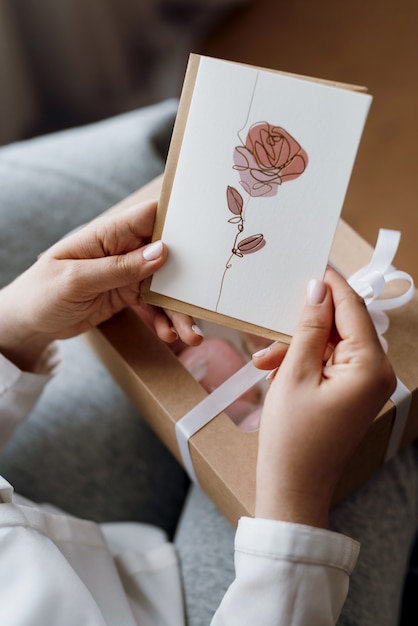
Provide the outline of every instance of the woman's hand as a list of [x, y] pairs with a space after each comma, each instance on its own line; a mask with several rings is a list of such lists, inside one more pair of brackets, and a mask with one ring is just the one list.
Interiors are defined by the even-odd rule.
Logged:
[[159, 337], [166, 342], [174, 342], [178, 337], [187, 345], [198, 345], [203, 338], [191, 317], [144, 305], [141, 300], [141, 282], [162, 266], [167, 257], [167, 249], [161, 241], [150, 243], [156, 208], [156, 202], [146, 202], [121, 212], [101, 217], [60, 241], [43, 253], [36, 263], [0, 292], [0, 351], [23, 369], [30, 369], [42, 351], [51, 341], [75, 336], [101, 323], [128, 306], [133, 306], [155, 329]]
[[317, 281], [310, 284], [298, 327], [288, 349], [282, 344], [274, 344], [271, 349], [254, 356], [254, 363], [261, 368], [270, 369], [278, 368], [267, 394], [261, 420], [257, 469], [256, 516], [326, 527], [329, 509], [334, 491], [347, 463], [372, 422], [396, 386], [396, 378], [380, 343], [363, 301], [335, 271], [328, 270], [324, 282]]

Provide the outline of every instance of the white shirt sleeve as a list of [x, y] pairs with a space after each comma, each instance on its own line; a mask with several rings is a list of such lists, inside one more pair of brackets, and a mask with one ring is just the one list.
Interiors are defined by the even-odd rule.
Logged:
[[334, 626], [347, 596], [350, 575], [358, 558], [359, 543], [336, 532], [292, 523], [261, 519], [241, 518], [235, 538], [235, 560], [236, 578], [225, 595], [212, 621], [211, 626], [240, 626], [244, 624], [256, 624], [260, 626]]
[[[34, 625], [87, 623], [100, 626], [160, 623], [159, 610], [150, 613], [150, 602], [143, 603], [145, 588], [155, 597], [157, 609], [160, 602], [169, 608], [172, 624], [184, 623], [180, 600], [170, 599], [169, 589], [174, 589], [180, 598], [177, 563], [167, 558], [167, 545], [157, 548], [164, 551], [165, 579], [154, 580], [149, 573], [149, 554], [142, 572], [143, 555], [138, 555], [138, 540], [131, 550], [123, 549], [124, 557], [112, 553], [98, 525], [62, 515], [53, 515], [39, 507], [29, 507], [13, 503], [12, 487], [0, 477], [0, 577], [9, 582], [0, 595], [0, 604], [5, 623], [25, 626], [30, 623]], [[350, 538], [330, 531], [292, 523], [243, 517], [239, 523], [235, 540], [235, 562], [236, 578], [226, 593], [212, 621], [212, 626], [241, 626], [246, 623], [264, 626], [334, 626], [347, 596], [350, 575], [357, 560], [360, 545]], [[15, 429], [33, 407], [56, 367], [56, 347], [44, 354], [35, 373], [22, 372], [0, 354], [0, 444], [4, 445]], [[123, 587], [127, 576], [129, 592]], [[158, 573], [161, 567], [159, 554]], [[127, 571], [121, 567], [126, 562]]]
[[56, 344], [52, 344], [42, 355], [35, 368], [33, 373], [23, 372], [0, 353], [0, 449], [8, 442], [17, 426], [23, 421], [35, 405], [43, 390], [45, 385], [54, 373], [59, 365], [59, 354]]

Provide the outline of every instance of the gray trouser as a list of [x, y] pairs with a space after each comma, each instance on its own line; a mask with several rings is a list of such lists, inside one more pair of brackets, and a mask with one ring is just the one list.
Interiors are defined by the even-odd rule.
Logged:
[[[0, 456], [0, 472], [14, 484], [16, 491], [36, 501], [49, 501], [71, 513], [99, 521], [122, 520], [140, 520], [159, 525], [175, 538], [181, 561], [190, 626], [207, 626], [226, 588], [233, 578], [233, 530], [199, 488], [189, 489], [188, 479], [171, 454], [166, 451], [82, 340], [78, 338], [60, 343], [66, 360], [63, 369], [47, 387], [36, 408]], [[33, 262], [39, 253], [67, 232], [98, 214], [162, 172], [177, 103], [169, 101], [95, 124], [0, 148], [0, 286], [4, 285]], [[385, 466], [363, 487], [331, 512], [331, 527], [360, 540], [362, 547], [358, 564], [352, 578], [349, 594], [339, 626], [395, 626], [398, 622], [404, 578], [418, 523], [418, 450], [411, 445], [393, 461]]]

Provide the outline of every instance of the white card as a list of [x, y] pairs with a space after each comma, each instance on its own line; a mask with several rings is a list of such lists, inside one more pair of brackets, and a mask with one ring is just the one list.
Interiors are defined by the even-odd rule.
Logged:
[[323, 277], [363, 129], [372, 99], [370, 95], [341, 86], [206, 57], [199, 57], [199, 64], [164, 221], [161, 236], [169, 251], [168, 261], [153, 277], [149, 291], [219, 314], [287, 335], [293, 335], [309, 279]]

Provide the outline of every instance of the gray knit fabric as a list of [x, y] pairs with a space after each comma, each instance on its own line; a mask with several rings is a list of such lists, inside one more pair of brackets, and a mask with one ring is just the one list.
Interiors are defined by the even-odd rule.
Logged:
[[[0, 456], [0, 471], [15, 486], [15, 490], [36, 501], [50, 501], [71, 513], [99, 521], [140, 520], [157, 524], [173, 534], [188, 486], [188, 480], [182, 469], [149, 428], [81, 338], [60, 342], [65, 359], [63, 368], [47, 387], [36, 408]], [[34, 261], [39, 253], [69, 231], [100, 213], [162, 172], [178, 102], [172, 100], [99, 123], [7, 146], [0, 150], [0, 284], [4, 285]]]

